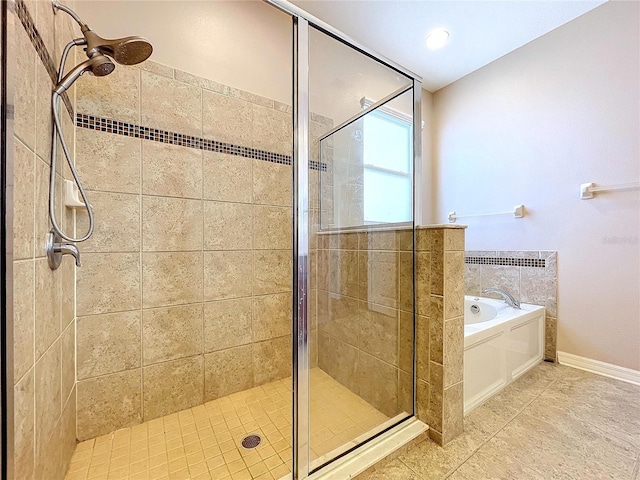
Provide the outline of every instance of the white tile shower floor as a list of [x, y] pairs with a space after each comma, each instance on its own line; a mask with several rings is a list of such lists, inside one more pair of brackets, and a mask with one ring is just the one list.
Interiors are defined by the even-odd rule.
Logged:
[[[162, 480], [167, 479], [209, 479], [213, 480], [234, 479], [279, 479], [291, 472], [291, 379], [287, 378], [224, 397], [199, 406], [116, 431], [78, 444], [71, 461], [66, 480], [110, 479]], [[311, 370], [310, 433], [311, 461], [323, 457], [390, 419], [318, 368]], [[240, 443], [244, 435], [256, 433], [262, 437], [262, 443], [256, 448], [249, 450], [243, 448]]]

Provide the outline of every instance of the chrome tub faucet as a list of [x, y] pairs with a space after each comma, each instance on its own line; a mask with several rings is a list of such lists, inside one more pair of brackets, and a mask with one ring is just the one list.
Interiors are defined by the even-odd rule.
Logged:
[[521, 309], [520, 303], [516, 298], [506, 291], [501, 289], [495, 288], [487, 288], [482, 291], [483, 294], [494, 293], [499, 295], [503, 297], [504, 301], [512, 308]]

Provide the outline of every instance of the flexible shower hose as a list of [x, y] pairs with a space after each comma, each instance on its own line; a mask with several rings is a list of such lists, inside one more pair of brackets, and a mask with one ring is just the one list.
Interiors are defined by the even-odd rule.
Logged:
[[[53, 119], [50, 170], [49, 201], [49, 214], [53, 231], [63, 239], [69, 242], [81, 242], [85, 241], [92, 235], [94, 228], [94, 217], [92, 209], [87, 196], [72, 159], [62, 131], [62, 125], [59, 117], [60, 99], [60, 94], [53, 89], [51, 102]], [[57, 142], [59, 140], [66, 160], [83, 201], [88, 214], [89, 222], [89, 227], [84, 236], [75, 238], [65, 234], [57, 222], [55, 210], [56, 171], [57, 155]], [[58, 72], [57, 82], [59, 83], [62, 79], [67, 57], [69, 52], [72, 47], [86, 44], [85, 39], [74, 39], [66, 45], [62, 55]]]

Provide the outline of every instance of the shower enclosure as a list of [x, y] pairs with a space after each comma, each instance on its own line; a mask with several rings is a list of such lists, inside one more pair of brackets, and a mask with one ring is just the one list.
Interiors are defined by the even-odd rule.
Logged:
[[[415, 275], [415, 175], [420, 162], [420, 78], [360, 45], [290, 3], [278, 0], [238, 2], [158, 2], [116, 1], [64, 2], [64, 7], [110, 39], [140, 34], [153, 45], [153, 55], [143, 63], [120, 65], [106, 76], [83, 75], [61, 93], [60, 121], [51, 120], [51, 92], [68, 71], [56, 71], [66, 43], [82, 35], [75, 20], [46, 1], [3, 3], [3, 70], [8, 84], [3, 102], [3, 175], [6, 222], [3, 357], [6, 444], [3, 459], [7, 478], [314, 478], [344, 468], [360, 452], [384, 449], [385, 442], [416, 422]], [[48, 198], [54, 186], [57, 193], [51, 209], [83, 265], [64, 255], [55, 270], [47, 262]], [[74, 189], [74, 175], [51, 138], [61, 131], [86, 194]], [[87, 59], [81, 48], [68, 54], [70, 67]], [[90, 239], [72, 242], [93, 229]], [[84, 203], [88, 201], [94, 214], [91, 221]]]

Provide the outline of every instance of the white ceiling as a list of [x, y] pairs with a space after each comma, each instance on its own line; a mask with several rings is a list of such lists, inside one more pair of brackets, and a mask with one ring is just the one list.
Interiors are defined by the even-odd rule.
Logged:
[[[441, 88], [606, 2], [606, 0], [573, 0], [569, 1], [549, 0], [482, 0], [470, 1], [436, 0], [367, 1], [339, 0], [292, 0], [296, 5], [374, 50], [423, 77], [423, 87], [432, 92]], [[438, 51], [428, 51], [424, 45], [427, 33], [438, 27], [446, 28], [451, 34], [448, 45]]]

